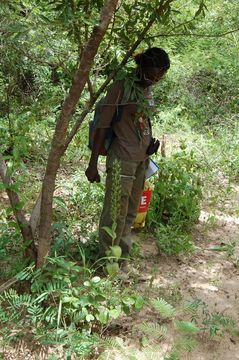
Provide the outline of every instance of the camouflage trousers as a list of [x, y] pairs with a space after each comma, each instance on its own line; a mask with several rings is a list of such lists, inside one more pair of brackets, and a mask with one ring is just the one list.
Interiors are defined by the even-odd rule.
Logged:
[[112, 245], [112, 239], [102, 227], [112, 227], [112, 217], [111, 206], [112, 202], [113, 170], [113, 165], [116, 158], [119, 162], [120, 166], [120, 184], [121, 192], [119, 202], [119, 212], [116, 221], [116, 238], [113, 245], [119, 245], [122, 249], [123, 256], [127, 256], [132, 248], [131, 232], [131, 228], [136, 217], [137, 211], [141, 196], [144, 184], [145, 174], [148, 164], [148, 160], [142, 161], [127, 161], [119, 159], [111, 150], [107, 156], [106, 165], [106, 172], [107, 174], [106, 179], [104, 203], [99, 226], [99, 232], [100, 254], [104, 255], [106, 250]]

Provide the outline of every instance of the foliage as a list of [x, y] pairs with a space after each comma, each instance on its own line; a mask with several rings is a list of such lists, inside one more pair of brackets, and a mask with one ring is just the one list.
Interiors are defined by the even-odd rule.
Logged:
[[[176, 225], [185, 228], [189, 227], [198, 220], [200, 209], [200, 201], [202, 196], [199, 176], [196, 172], [198, 164], [193, 152], [187, 153], [184, 148], [182, 151], [174, 154], [169, 158], [164, 158], [159, 162], [160, 170], [160, 178], [155, 181], [155, 185], [151, 207], [149, 214], [149, 224], [157, 225], [161, 224]], [[185, 147], [182, 143], [181, 148]]]
[[164, 253], [168, 255], [173, 255], [178, 254], [184, 252], [186, 253], [192, 250], [193, 250], [192, 235], [187, 232], [181, 230], [178, 226], [161, 225], [156, 229], [155, 234], [156, 238], [156, 242], [159, 252]]
[[153, 308], [159, 312], [163, 317], [170, 318], [174, 316], [176, 311], [174, 307], [168, 303], [163, 299], [162, 298], [160, 299], [152, 300], [151, 305], [152, 303]]
[[193, 151], [187, 152], [184, 144], [181, 144], [181, 151], [173, 154], [168, 158], [163, 158], [159, 161], [160, 171], [160, 178], [155, 180], [154, 190], [150, 208], [148, 214], [148, 224], [153, 230], [156, 237], [156, 241], [159, 251], [170, 255], [188, 251], [192, 249], [192, 244], [190, 230], [193, 224], [197, 222], [200, 212], [200, 203], [202, 198], [201, 181], [200, 176], [197, 171], [198, 167], [198, 163]]
[[[23, 255], [27, 243], [21, 241], [20, 229], [4, 196], [0, 195], [0, 248], [1, 282], [15, 276], [22, 281], [30, 281], [32, 289], [21, 292], [11, 289], [1, 296], [0, 303], [1, 337], [6, 343], [29, 336], [42, 343], [63, 348], [66, 356], [88, 357], [93, 349], [102, 343], [102, 335], [108, 326], [120, 317], [139, 310], [146, 304], [157, 317], [157, 321], [142, 324], [142, 353], [146, 360], [157, 358], [157, 347], [162, 339], [167, 338], [169, 326], [175, 330], [171, 353], [165, 355], [165, 360], [177, 360], [196, 346], [197, 333], [206, 338], [237, 334], [235, 321], [225, 314], [209, 310], [207, 305], [198, 299], [187, 303], [184, 309], [178, 309], [163, 299], [145, 299], [129, 285], [120, 288], [116, 278], [100, 277], [92, 272], [92, 264], [99, 253], [96, 228], [103, 198], [103, 185], [87, 184], [84, 178], [84, 168], [89, 156], [87, 145], [87, 124], [83, 124], [62, 161], [63, 170], [59, 173], [53, 206], [53, 244], [48, 266], [39, 271], [33, 271], [33, 266], [25, 269], [26, 261]], [[160, 46], [169, 52], [172, 66], [166, 77], [155, 88], [155, 100], [158, 105], [153, 127], [156, 135], [169, 134], [165, 159], [160, 159], [161, 179], [155, 183], [155, 190], [148, 218], [149, 226], [147, 230], [153, 231], [160, 251], [170, 255], [191, 250], [193, 246], [190, 231], [198, 218], [202, 197], [221, 210], [231, 184], [239, 180], [238, 111], [238, 33], [234, 32], [223, 37], [199, 37], [191, 34], [215, 35], [238, 28], [238, 1], [223, 2], [219, 0], [207, 2], [207, 11], [202, 1], [187, 3], [182, 0], [172, 1], [170, 8], [151, 29], [137, 51], [141, 51], [148, 46]], [[0, 13], [1, 37], [0, 54], [0, 148], [14, 182], [12, 188], [22, 195], [19, 207], [26, 211], [28, 217], [40, 190], [50, 144], [63, 101], [66, 97], [83, 47], [98, 17], [104, 1], [21, 1], [1, 2]], [[118, 65], [143, 28], [159, 1], [144, 2], [122, 1], [100, 47], [89, 77], [89, 89], [85, 87], [69, 126], [71, 127], [80, 114], [90, 96], [96, 92], [112, 70]], [[214, 249], [233, 256], [235, 242]], [[132, 71], [134, 64], [132, 59], [117, 76], [121, 77]], [[119, 248], [117, 253], [108, 254], [114, 264], [119, 257]], [[126, 351], [122, 338], [117, 345], [123, 355]], [[137, 355], [134, 350], [128, 355], [135, 359]], [[4, 191], [6, 187], [0, 184], [0, 190]], [[177, 147], [182, 139], [180, 151]]]
[[[19, 280], [31, 280], [31, 291], [23, 294], [19, 294], [13, 289], [7, 290], [4, 294], [0, 296], [0, 316], [2, 325], [11, 323], [15, 328], [19, 329], [17, 332], [19, 336], [23, 336], [22, 330], [25, 327], [29, 328], [34, 334], [35, 339], [40, 341], [44, 344], [62, 344], [68, 352], [76, 353], [80, 355], [85, 355], [91, 352], [98, 341], [97, 333], [101, 332], [105, 326], [109, 325], [111, 321], [117, 319], [124, 313], [128, 314], [132, 311], [137, 311], [141, 309], [144, 303], [142, 296], [135, 293], [130, 293], [127, 289], [123, 291], [118, 287], [117, 283], [113, 283], [109, 278], [102, 278], [93, 275], [89, 269], [78, 265], [71, 261], [66, 261], [63, 257], [57, 256], [48, 259], [48, 264], [41, 270], [34, 271], [33, 266], [27, 268], [18, 274]], [[4, 326], [0, 331], [6, 342], [16, 339], [10, 335], [12, 330], [7, 331]]]
[[156, 323], [150, 323], [144, 322], [141, 326], [141, 330], [145, 335], [155, 339], [159, 342], [165, 338], [167, 333], [167, 327], [164, 326]]
[[185, 313], [190, 315], [191, 320], [196, 324], [201, 327], [201, 331], [209, 332], [210, 337], [221, 336], [226, 332], [228, 332], [232, 335], [238, 334], [238, 330], [237, 330], [235, 321], [231, 317], [218, 312], [210, 312], [207, 304], [198, 298], [197, 298], [192, 301], [188, 301], [185, 305], [184, 310]]
[[[208, 306], [199, 299], [193, 300], [180, 307], [176, 310], [170, 303], [162, 299], [156, 299], [150, 302], [150, 306], [154, 308], [156, 316], [161, 315], [153, 322], [145, 322], [139, 326], [135, 325], [134, 331], [141, 336], [141, 342], [142, 346], [140, 350], [128, 347], [121, 337], [106, 339], [106, 346], [108, 350], [101, 354], [100, 359], [115, 359], [119, 353], [122, 359], [154, 359], [164, 358], [164, 360], [178, 360], [184, 357], [189, 353], [192, 353], [198, 344], [198, 334], [204, 334], [205, 339], [212, 334], [209, 327], [205, 329], [201, 314], [197, 313], [193, 320], [187, 318], [189, 308], [195, 315], [196, 308], [202, 304], [205, 308], [210, 316], [214, 317], [213, 313], [208, 310]], [[220, 320], [221, 331], [213, 335], [223, 336], [228, 329], [228, 323], [232, 324], [233, 331], [237, 331], [235, 322], [224, 314], [216, 314]], [[167, 346], [170, 350], [166, 352], [160, 344], [164, 341], [167, 341]], [[174, 329], [173, 340], [170, 331], [173, 324]], [[164, 316], [162, 319], [162, 313]]]

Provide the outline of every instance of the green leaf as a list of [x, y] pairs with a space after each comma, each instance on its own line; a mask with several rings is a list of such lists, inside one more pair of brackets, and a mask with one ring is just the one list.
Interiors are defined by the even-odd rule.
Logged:
[[79, 298], [79, 302], [82, 307], [86, 307], [86, 306], [91, 304], [91, 301], [90, 301], [88, 296], [82, 296]]
[[110, 247], [112, 254], [112, 255], [118, 259], [120, 258], [122, 254], [122, 250], [120, 246], [116, 245], [111, 247]]
[[135, 302], [134, 306], [136, 310], [140, 310], [143, 306], [145, 302], [144, 298], [140, 295], [138, 295], [135, 300]]
[[117, 307], [117, 308], [110, 310], [109, 311], [109, 316], [114, 319], [116, 319], [120, 317], [122, 310], [121, 312], [121, 307]]
[[111, 276], [109, 277], [114, 277], [118, 274], [119, 270], [119, 266], [118, 263], [107, 263], [106, 267], [107, 271], [107, 273]]
[[86, 317], [86, 321], [89, 322], [94, 320], [95, 318], [92, 314], [88, 314]]
[[8, 224], [8, 226], [16, 229], [19, 230], [19, 226], [17, 222], [13, 221], [9, 221]]
[[108, 227], [102, 227], [102, 229], [106, 231], [109, 236], [113, 239], [117, 238], [116, 237], [116, 232], [112, 229]]
[[228, 245], [217, 245], [219, 246], [215, 246], [208, 248], [208, 250], [215, 251], [227, 251], [228, 249]]
[[135, 304], [135, 299], [131, 297], [125, 297], [125, 299], [124, 297], [122, 301], [125, 305], [130, 306], [131, 306]]
[[106, 308], [106, 310], [99, 312], [101, 313], [97, 315], [98, 320], [103, 324], [107, 324], [109, 320], [109, 312]]
[[91, 281], [92, 283], [96, 284], [100, 282], [101, 280], [99, 276], [96, 276], [92, 278]]

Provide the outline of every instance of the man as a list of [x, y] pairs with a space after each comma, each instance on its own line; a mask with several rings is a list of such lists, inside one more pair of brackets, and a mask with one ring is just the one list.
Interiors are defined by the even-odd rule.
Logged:
[[124, 104], [126, 91], [127, 79], [114, 82], [110, 88], [101, 109], [100, 119], [98, 125], [96, 141], [94, 143], [90, 160], [89, 165], [85, 173], [90, 182], [100, 182], [100, 176], [98, 172], [97, 165], [100, 150], [105, 140], [107, 129], [111, 127], [112, 119], [116, 111], [119, 111], [119, 106], [123, 106], [121, 119], [112, 125], [115, 136], [107, 155], [106, 164], [106, 186], [104, 203], [99, 226], [99, 234], [100, 252], [102, 256], [112, 244], [112, 239], [104, 227], [112, 228], [112, 216], [111, 211], [112, 197], [113, 165], [116, 159], [120, 165], [120, 177], [121, 191], [119, 203], [119, 212], [116, 221], [116, 238], [113, 245], [119, 245], [122, 250], [123, 256], [127, 256], [132, 248], [131, 232], [131, 228], [135, 218], [140, 200], [145, 178], [145, 174], [148, 164], [148, 157], [157, 151], [159, 146], [159, 141], [152, 138], [150, 118], [150, 102], [148, 89], [153, 85], [158, 82], [170, 67], [170, 61], [167, 53], [162, 49], [154, 47], [149, 49], [135, 57], [135, 61], [137, 65], [133, 82], [126, 101]]

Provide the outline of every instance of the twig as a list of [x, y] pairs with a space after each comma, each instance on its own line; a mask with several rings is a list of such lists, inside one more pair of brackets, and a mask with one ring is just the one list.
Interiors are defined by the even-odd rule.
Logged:
[[89, 76], [87, 80], [88, 89], [90, 94], [90, 98], [93, 98], [94, 94], [93, 84], [92, 84]]
[[13, 185], [11, 178], [7, 173], [7, 166], [2, 155], [0, 153], [0, 177], [4, 185], [5, 185], [7, 194], [17, 222], [19, 226], [23, 239], [30, 242], [25, 251], [26, 257], [30, 257], [34, 262], [36, 259], [36, 248], [33, 240], [33, 236], [30, 224], [26, 217], [25, 212], [19, 207], [20, 201], [18, 194], [10, 187]]
[[160, 150], [161, 154], [162, 157], [166, 157], [166, 137], [164, 134], [162, 137]]
[[239, 28], [231, 30], [222, 33], [216, 34], [205, 34], [187, 33], [173, 33], [159, 34], [152, 36], [146, 38], [148, 39], [152, 39], [158, 37], [162, 37], [179, 36], [186, 36], [203, 37], [216, 38], [223, 37], [229, 34], [234, 33], [239, 31]]
[[14, 284], [20, 280], [15, 277], [14, 277], [10, 279], [6, 282], [0, 286], [0, 293], [4, 292], [6, 290]]

